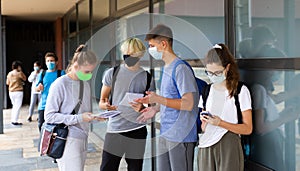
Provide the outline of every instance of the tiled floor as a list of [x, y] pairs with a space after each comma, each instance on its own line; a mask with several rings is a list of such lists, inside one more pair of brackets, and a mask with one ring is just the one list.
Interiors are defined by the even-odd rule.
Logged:
[[[52, 159], [46, 156], [40, 156], [37, 150], [38, 139], [39, 137], [39, 133], [37, 125], [37, 114], [33, 115], [33, 122], [26, 122], [27, 114], [28, 110], [28, 106], [23, 106], [21, 110], [19, 123], [20, 121], [24, 124], [21, 126], [15, 126], [10, 124], [10, 109], [3, 110], [4, 124], [4, 134], [0, 134], [0, 171], [58, 171], [57, 164], [52, 163]], [[97, 136], [90, 132], [88, 148], [88, 155], [85, 166], [85, 171], [94, 171], [99, 170], [101, 158], [101, 149], [103, 142]], [[126, 166], [123, 161], [120, 170], [125, 170]]]

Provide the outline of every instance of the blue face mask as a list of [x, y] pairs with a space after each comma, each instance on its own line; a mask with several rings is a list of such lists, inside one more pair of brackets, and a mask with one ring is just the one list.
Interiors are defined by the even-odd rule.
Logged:
[[54, 70], [55, 68], [55, 64], [56, 66], [55, 62], [46, 62], [47, 68], [50, 70]]
[[35, 68], [34, 66], [34, 71], [38, 71], [39, 69], [40, 68], [36, 66]]
[[161, 60], [162, 58], [163, 53], [162, 52], [158, 52], [157, 49], [157, 47], [149, 47], [148, 50], [149, 54], [155, 59], [157, 60]]

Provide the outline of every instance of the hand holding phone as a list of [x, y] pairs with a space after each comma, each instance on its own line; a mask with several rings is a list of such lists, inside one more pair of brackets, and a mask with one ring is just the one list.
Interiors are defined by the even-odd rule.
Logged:
[[208, 111], [203, 111], [199, 114], [211, 117], [213, 117], [211, 113]]

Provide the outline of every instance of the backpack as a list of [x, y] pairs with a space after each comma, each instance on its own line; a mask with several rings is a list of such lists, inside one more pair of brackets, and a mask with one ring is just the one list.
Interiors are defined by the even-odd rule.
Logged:
[[[235, 101], [235, 105], [237, 110], [238, 124], [242, 124], [243, 123], [242, 118], [242, 112], [240, 106], [239, 98], [238, 96], [240, 92], [243, 85], [245, 85], [244, 83], [239, 81], [238, 83], [236, 95], [235, 93], [234, 97]], [[250, 155], [250, 135], [241, 135], [241, 143], [245, 159], [249, 159]], [[206, 103], [209, 93], [210, 89], [212, 84], [209, 84], [205, 87], [204, 88], [202, 93], [203, 105], [203, 109], [206, 110]]]
[[[118, 65], [114, 67], [113, 70], [112, 85], [110, 97], [109, 99], [111, 105], [112, 104], [112, 100], [114, 89], [116, 78], [118, 73], [120, 69], [120, 65]], [[147, 81], [146, 88], [144, 93], [144, 97], [146, 95], [146, 91], [150, 88], [150, 85], [152, 77], [150, 73], [146, 71], [145, 71], [147, 75]]]
[[[199, 100], [200, 98], [200, 97], [203, 87], [207, 86], [207, 83], [199, 78], [195, 76], [195, 74], [192, 68], [189, 64], [189, 63], [184, 60], [180, 60], [182, 59], [179, 60], [175, 63], [174, 68], [172, 72], [172, 76], [173, 82], [176, 88], [178, 96], [179, 95], [180, 95], [176, 82], [175, 77], [176, 67], [181, 64], [184, 64], [188, 66], [191, 70], [196, 81], [197, 86], [199, 94]], [[196, 121], [197, 127], [197, 133], [201, 133], [202, 132], [201, 125], [202, 123], [200, 119], [200, 114], [201, 110], [199, 110], [198, 113]]]
[[[39, 83], [43, 84], [43, 79], [46, 73], [45, 69], [44, 71], [43, 69], [41, 77], [41, 81]], [[57, 70], [57, 78], [61, 76], [61, 70]]]

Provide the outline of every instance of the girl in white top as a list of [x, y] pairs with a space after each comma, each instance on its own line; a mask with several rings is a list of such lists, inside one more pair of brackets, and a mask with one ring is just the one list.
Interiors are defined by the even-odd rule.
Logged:
[[29, 122], [33, 121], [32, 120], [32, 116], [34, 112], [34, 107], [35, 109], [36, 102], [39, 102], [41, 97], [41, 93], [37, 91], [36, 90], [36, 85], [38, 81], [38, 77], [37, 77], [40, 72], [43, 72], [43, 69], [41, 67], [41, 63], [39, 61], [35, 61], [37, 62], [34, 62], [34, 72], [33, 70], [28, 78], [28, 81], [32, 83], [31, 93], [31, 97], [29, 109], [29, 114], [27, 120]]
[[[206, 110], [213, 116], [199, 115], [202, 122], [202, 129], [204, 132], [199, 139], [199, 144], [198, 165], [199, 171], [216, 171], [220, 170], [225, 171], [242, 171], [244, 168], [244, 162], [243, 153], [240, 141], [240, 134], [250, 134], [252, 131], [252, 120], [251, 99], [249, 91], [246, 86], [242, 86], [239, 96], [240, 107], [242, 112], [242, 124], [238, 124], [238, 119], [234, 96], [237, 91], [237, 87], [239, 79], [238, 67], [237, 66], [232, 55], [226, 45], [222, 44], [216, 44], [207, 54], [204, 63], [206, 69], [206, 73], [212, 83], [206, 104]], [[203, 109], [203, 100], [200, 96], [199, 107]]]

